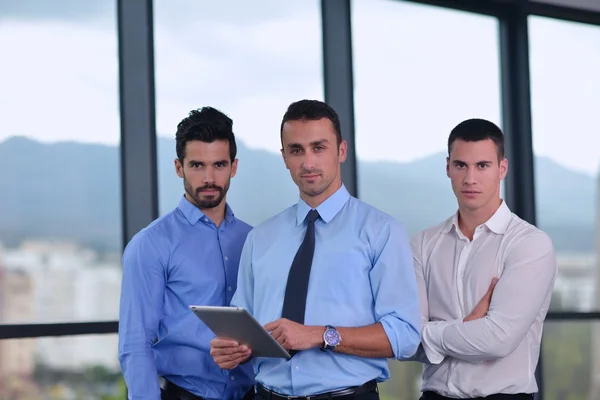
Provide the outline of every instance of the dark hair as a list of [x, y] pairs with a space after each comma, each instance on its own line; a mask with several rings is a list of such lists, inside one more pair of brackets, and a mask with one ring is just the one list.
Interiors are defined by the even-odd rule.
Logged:
[[335, 110], [326, 103], [316, 100], [300, 100], [289, 105], [287, 110], [283, 117], [280, 129], [280, 137], [283, 138], [283, 128], [285, 123], [289, 121], [308, 120], [318, 120], [324, 118], [329, 119], [333, 125], [336, 133], [338, 147], [342, 141], [342, 137], [339, 118]]
[[208, 106], [197, 110], [190, 111], [189, 115], [180, 122], [177, 127], [176, 138], [176, 150], [177, 156], [182, 162], [185, 157], [186, 143], [197, 140], [202, 142], [211, 143], [217, 140], [227, 140], [229, 144], [230, 157], [232, 162], [234, 161], [237, 153], [237, 148], [234, 134], [232, 130], [233, 121], [227, 115], [216, 109]]
[[495, 124], [487, 120], [474, 118], [466, 120], [457, 125], [451, 132], [448, 139], [448, 154], [450, 155], [453, 142], [458, 139], [468, 142], [473, 142], [487, 140], [492, 140], [495, 144], [498, 156], [498, 160], [503, 160], [505, 153], [504, 136], [500, 128]]

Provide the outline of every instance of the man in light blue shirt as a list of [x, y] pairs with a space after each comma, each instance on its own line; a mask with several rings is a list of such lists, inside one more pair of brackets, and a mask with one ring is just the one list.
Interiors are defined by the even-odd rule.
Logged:
[[[377, 383], [389, 378], [387, 358], [405, 359], [413, 356], [420, 343], [420, 319], [418, 295], [410, 245], [404, 227], [392, 217], [351, 196], [341, 182], [340, 165], [346, 158], [347, 144], [342, 140], [338, 115], [328, 104], [317, 101], [302, 100], [291, 105], [284, 116], [281, 128], [282, 153], [285, 164], [300, 191], [299, 202], [256, 227], [249, 233], [241, 257], [237, 291], [231, 304], [246, 308], [285, 349], [290, 350], [293, 356], [289, 361], [273, 358], [252, 358], [257, 375], [256, 399], [283, 399], [287, 396], [326, 398], [378, 399]], [[237, 367], [251, 358], [251, 349], [224, 338], [215, 338], [211, 343], [211, 353], [216, 363], [226, 370]]]
[[[124, 251], [119, 330], [119, 358], [130, 400], [226, 399], [234, 400], [253, 395], [254, 374], [251, 365], [241, 366], [226, 372], [216, 365], [209, 354], [210, 340], [215, 336], [189, 309], [190, 304], [223, 306], [229, 304], [236, 288], [240, 255], [243, 244], [251, 227], [236, 218], [226, 202], [226, 195], [237, 168], [235, 137], [232, 130], [232, 120], [219, 111], [209, 107], [189, 112], [189, 116], [179, 123], [176, 136], [176, 173], [183, 179], [185, 192], [176, 208], [135, 235]], [[158, 376], [164, 377], [166, 383], [161, 391]]]

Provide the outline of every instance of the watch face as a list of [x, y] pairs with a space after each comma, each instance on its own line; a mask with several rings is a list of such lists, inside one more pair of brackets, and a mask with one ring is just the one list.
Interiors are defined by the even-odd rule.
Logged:
[[340, 341], [340, 337], [338, 332], [334, 329], [328, 329], [325, 333], [324, 337], [325, 341], [326, 344], [332, 346], [336, 346], [338, 345]]

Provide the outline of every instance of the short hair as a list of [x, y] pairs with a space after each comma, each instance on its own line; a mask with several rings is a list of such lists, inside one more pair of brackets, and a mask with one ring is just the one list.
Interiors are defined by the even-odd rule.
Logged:
[[452, 145], [455, 140], [459, 139], [466, 142], [474, 142], [486, 140], [492, 140], [496, 147], [498, 156], [498, 160], [502, 160], [505, 155], [505, 145], [503, 132], [496, 124], [484, 119], [473, 118], [464, 121], [458, 124], [451, 132], [448, 139], [448, 155], [450, 156]]
[[324, 102], [316, 100], [308, 100], [304, 99], [290, 104], [286, 112], [283, 117], [280, 129], [280, 136], [282, 141], [283, 135], [283, 128], [285, 123], [289, 121], [308, 120], [318, 120], [325, 118], [330, 120], [334, 128], [338, 146], [342, 143], [342, 137], [339, 118], [335, 110], [330, 106]]
[[237, 152], [237, 148], [234, 134], [232, 129], [233, 121], [226, 115], [217, 109], [207, 106], [200, 109], [190, 111], [188, 117], [184, 118], [177, 126], [176, 139], [176, 151], [178, 159], [182, 162], [185, 157], [186, 146], [189, 141], [201, 141], [207, 143], [211, 143], [217, 140], [227, 140], [229, 143], [229, 149], [231, 161], [234, 162]]

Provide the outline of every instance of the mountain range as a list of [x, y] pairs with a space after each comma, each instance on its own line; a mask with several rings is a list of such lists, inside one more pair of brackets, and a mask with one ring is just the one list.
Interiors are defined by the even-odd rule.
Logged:
[[[0, 143], [0, 241], [7, 246], [16, 246], [24, 239], [69, 240], [103, 251], [121, 251], [120, 161], [118, 147], [74, 142], [43, 143], [16, 135]], [[402, 221], [411, 235], [446, 218], [455, 211], [456, 202], [445, 174], [445, 153], [437, 153], [421, 159], [405, 163], [360, 161], [358, 171], [359, 197]], [[550, 234], [558, 252], [587, 252], [594, 250], [597, 183], [592, 177], [566, 168], [545, 157], [536, 157], [535, 164], [538, 226]], [[228, 195], [228, 200], [238, 217], [253, 225], [257, 224], [297, 201], [298, 193], [278, 153], [249, 148], [245, 143], [238, 141], [239, 168]], [[182, 181], [174, 173], [175, 144], [173, 139], [159, 137], [157, 147], [160, 215], [176, 206], [183, 191]]]

